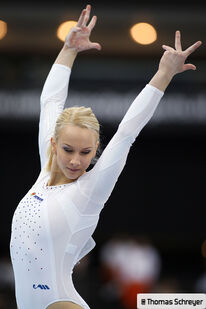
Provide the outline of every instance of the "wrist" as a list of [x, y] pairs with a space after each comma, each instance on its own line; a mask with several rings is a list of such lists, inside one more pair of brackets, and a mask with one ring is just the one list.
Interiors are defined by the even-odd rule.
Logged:
[[69, 47], [66, 42], [65, 42], [62, 49], [63, 52], [70, 54], [73, 56], [77, 56], [78, 51], [74, 48]]
[[170, 82], [174, 76], [176, 74], [173, 72], [161, 69], [158, 69], [157, 73], [160, 74], [158, 75], [162, 77], [160, 78], [164, 78], [166, 81]]
[[72, 68], [73, 64], [74, 61], [77, 55], [77, 51], [75, 49], [71, 48], [70, 48], [64, 44], [64, 47], [63, 45], [62, 49], [58, 55], [55, 62], [56, 63], [68, 66], [70, 68]]
[[155, 87], [162, 91], [166, 91], [165, 90], [171, 81], [173, 77], [176, 74], [159, 69], [158, 70], [149, 83], [150, 84]]

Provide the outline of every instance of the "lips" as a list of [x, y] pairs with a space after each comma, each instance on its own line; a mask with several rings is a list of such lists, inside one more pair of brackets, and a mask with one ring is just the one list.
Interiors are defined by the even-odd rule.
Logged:
[[75, 169], [67, 168], [68, 170], [72, 172], [77, 172], [81, 170], [79, 169]]

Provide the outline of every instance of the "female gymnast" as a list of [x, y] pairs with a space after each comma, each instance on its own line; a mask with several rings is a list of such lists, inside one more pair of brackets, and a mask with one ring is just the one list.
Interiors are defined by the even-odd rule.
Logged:
[[92, 169], [87, 170], [96, 154], [99, 142], [99, 123], [90, 108], [80, 107], [64, 108], [72, 65], [79, 52], [93, 48], [101, 50], [100, 44], [90, 42], [90, 35], [97, 19], [94, 15], [89, 23], [91, 6], [87, 5], [80, 15], [77, 26], [70, 30], [64, 44], [53, 65], [46, 80], [41, 96], [41, 110], [39, 128], [39, 147], [41, 163], [41, 172], [35, 183], [19, 204], [15, 211], [12, 222], [12, 231], [10, 249], [15, 278], [15, 291], [18, 309], [89, 309], [88, 305], [75, 290], [72, 280], [72, 270], [76, 263], [91, 250], [95, 245], [92, 235], [97, 225], [100, 213], [109, 197], [125, 164], [130, 147], [141, 130], [151, 118], [166, 88], [175, 74], [191, 69], [195, 71], [196, 67], [192, 64], [185, 64], [185, 59], [201, 45], [200, 40], [182, 52], [180, 32], [176, 31], [175, 48], [163, 45], [164, 53], [160, 61], [158, 71], [151, 80], [140, 93], [131, 105], [120, 124], [116, 133], [111, 140]]

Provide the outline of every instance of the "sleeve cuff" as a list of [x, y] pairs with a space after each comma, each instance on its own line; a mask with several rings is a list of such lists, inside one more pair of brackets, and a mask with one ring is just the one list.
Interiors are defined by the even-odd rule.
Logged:
[[162, 96], [164, 95], [164, 92], [153, 86], [149, 84], [148, 85], [147, 83], [146, 88], [149, 88], [156, 93]]
[[61, 64], [55, 63], [51, 66], [55, 68], [57, 68], [55, 67], [61, 68], [69, 72], [71, 72], [71, 68], [68, 67], [68, 66]]

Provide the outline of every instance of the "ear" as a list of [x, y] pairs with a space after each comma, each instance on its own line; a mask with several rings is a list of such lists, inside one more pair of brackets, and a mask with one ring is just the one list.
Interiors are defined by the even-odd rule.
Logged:
[[55, 140], [52, 136], [50, 140], [51, 144], [51, 149], [54, 155], [55, 154], [57, 153], [56, 149], [56, 147], [57, 149]]
[[96, 141], [94, 152], [94, 159], [96, 157], [96, 153], [99, 145], [99, 141]]
[[96, 145], [96, 151], [97, 151], [99, 144], [99, 140], [97, 140]]

